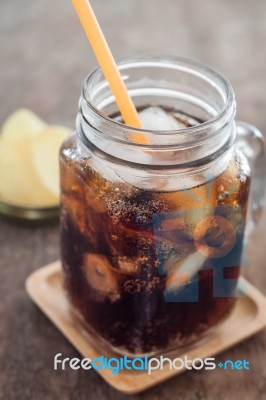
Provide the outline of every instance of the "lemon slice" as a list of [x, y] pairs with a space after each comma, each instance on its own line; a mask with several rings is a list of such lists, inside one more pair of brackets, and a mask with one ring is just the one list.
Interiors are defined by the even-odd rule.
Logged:
[[44, 207], [57, 206], [59, 202], [59, 177], [58, 158], [59, 148], [62, 142], [70, 131], [66, 128], [54, 127], [49, 128], [44, 122], [33, 113], [26, 109], [20, 109], [11, 115], [3, 125], [0, 137], [0, 198], [7, 203], [13, 205], [29, 207]]
[[32, 139], [31, 144], [31, 150], [33, 165], [36, 172], [41, 182], [47, 189], [51, 193], [59, 199], [59, 154], [60, 148], [63, 142], [66, 138], [71, 132], [68, 128], [57, 126], [49, 126], [39, 135]]
[[19, 109], [19, 110], [10, 115], [3, 125], [1, 132], [1, 141], [9, 142], [14, 142], [22, 137], [26, 140], [26, 139], [37, 135], [41, 133], [45, 129], [46, 125], [40, 118], [30, 111], [26, 109]]
[[93, 290], [92, 294], [96, 297], [98, 301], [103, 301], [108, 299], [112, 302], [117, 301], [120, 297], [119, 288], [119, 284], [118, 280], [119, 276], [113, 271], [109, 262], [107, 258], [102, 255], [89, 253], [85, 253], [83, 260], [83, 271], [87, 281], [89, 285]]
[[3, 125], [0, 137], [0, 197], [7, 203], [15, 205], [40, 207], [54, 205], [58, 203], [58, 199], [43, 186], [34, 170], [30, 153], [30, 142], [32, 138], [38, 136], [45, 129], [46, 124], [34, 114], [30, 111], [26, 109], [20, 109], [10, 116]]
[[30, 155], [29, 143], [25, 143], [25, 139], [23, 135], [12, 145], [8, 142], [0, 141], [0, 195], [1, 199], [10, 204], [28, 207], [30, 206], [39, 207], [53, 206], [58, 204], [58, 198], [45, 187], [40, 180], [34, 169]]

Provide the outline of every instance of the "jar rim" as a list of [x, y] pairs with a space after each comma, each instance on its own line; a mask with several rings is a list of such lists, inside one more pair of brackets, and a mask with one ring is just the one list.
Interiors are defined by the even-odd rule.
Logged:
[[[124, 129], [137, 134], [146, 134], [170, 136], [175, 135], [179, 136], [193, 134], [194, 140], [203, 131], [216, 129], [216, 131], [221, 129], [235, 117], [235, 98], [233, 88], [226, 78], [208, 66], [204, 64], [187, 58], [174, 56], [137, 56], [135, 57], [125, 57], [117, 60], [117, 65], [120, 71], [133, 67], [164, 67], [173, 69], [193, 71], [193, 74], [198, 76], [209, 82], [211, 85], [215, 85], [220, 88], [220, 94], [223, 90], [224, 105], [223, 109], [217, 114], [204, 122], [197, 125], [176, 130], [154, 130], [142, 128], [137, 128], [120, 122], [109, 117], [94, 105], [90, 95], [89, 86], [96, 75], [102, 72], [100, 67], [95, 68], [87, 77], [84, 82], [82, 89], [82, 97], [90, 111], [96, 116], [100, 117], [107, 124], [114, 129]], [[137, 143], [138, 146], [148, 147], [150, 145]], [[116, 140], [113, 141], [123, 142], [123, 140]]]

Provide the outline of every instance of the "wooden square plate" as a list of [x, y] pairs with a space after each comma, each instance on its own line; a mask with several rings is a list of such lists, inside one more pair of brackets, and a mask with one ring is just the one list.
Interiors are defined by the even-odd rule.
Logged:
[[[178, 358], [184, 358], [185, 354], [189, 359], [200, 358], [204, 359], [218, 354], [237, 344], [266, 327], [266, 298], [245, 279], [241, 278], [239, 281], [239, 289], [243, 296], [238, 298], [235, 308], [228, 318], [221, 323], [207, 335], [198, 342], [185, 347], [179, 350]], [[64, 292], [62, 282], [61, 266], [59, 261], [44, 267], [34, 272], [26, 281], [26, 289], [30, 297], [80, 353], [82, 356], [93, 359], [102, 355], [88, 338], [88, 335], [79, 321], [72, 316], [69, 304]], [[113, 375], [111, 369], [103, 370], [97, 371], [111, 386], [120, 391], [127, 394], [133, 394], [141, 392], [166, 380], [185, 371], [187, 369], [173, 370], [166, 368], [162, 370], [156, 370], [150, 375], [145, 371], [133, 371], [126, 370], [120, 371], [117, 375]], [[166, 354], [170, 358], [176, 358], [177, 354]], [[108, 358], [117, 356], [114, 354], [103, 354]], [[243, 287], [245, 292], [244, 296]]]

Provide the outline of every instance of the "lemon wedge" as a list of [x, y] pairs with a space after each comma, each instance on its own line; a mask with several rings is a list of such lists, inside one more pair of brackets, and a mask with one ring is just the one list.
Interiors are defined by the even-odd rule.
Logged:
[[22, 137], [25, 139], [35, 136], [41, 133], [45, 129], [46, 125], [39, 117], [29, 110], [25, 109], [19, 109], [8, 117], [8, 118], [5, 122], [2, 127], [1, 134], [1, 141], [14, 142]]
[[57, 126], [49, 126], [39, 135], [32, 139], [31, 143], [32, 157], [34, 168], [41, 182], [47, 189], [51, 193], [59, 199], [59, 154], [60, 148], [64, 140], [68, 137], [71, 132], [68, 128]]
[[70, 133], [69, 129], [62, 127], [48, 126], [37, 116], [29, 110], [25, 109], [20, 109], [11, 115], [3, 125], [0, 137], [0, 198], [8, 204], [30, 207], [44, 207], [57, 206], [59, 203], [59, 150], [62, 143], [66, 137]]
[[34, 168], [31, 157], [29, 143], [25, 146], [25, 140], [23, 136], [20, 136], [13, 145], [7, 142], [0, 140], [0, 197], [7, 203], [14, 205], [37, 207], [43, 207], [55, 205], [58, 203], [58, 198], [52, 193], [47, 190], [40, 180]]

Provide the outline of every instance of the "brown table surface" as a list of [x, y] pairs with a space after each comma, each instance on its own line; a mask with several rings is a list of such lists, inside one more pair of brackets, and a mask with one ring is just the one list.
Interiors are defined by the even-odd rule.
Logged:
[[[238, 104], [238, 117], [257, 125], [262, 131], [266, 132], [265, 112], [266, 108], [266, 0], [200, 0], [97, 0], [92, 2], [115, 56], [138, 54], [161, 54], [182, 55], [208, 64], [222, 73], [231, 81], [235, 90]], [[77, 353], [58, 331], [29, 299], [25, 293], [24, 281], [31, 272], [59, 257], [58, 225], [33, 227], [19, 226], [0, 219], [0, 400], [7, 400], [80, 399], [110, 400], [127, 398], [109, 387], [95, 372], [53, 371], [53, 356], [60, 351], [66, 357], [76, 357]], [[94, 58], [69, 1], [26, 0], [1, 1], [0, 10], [1, 97], [0, 118], [1, 123], [14, 110], [22, 106], [29, 107], [50, 123], [63, 123], [73, 128], [81, 84], [85, 76], [97, 63]], [[158, 399], [209, 400], [239, 399], [244, 400], [266, 399], [266, 330], [222, 355], [220, 359], [245, 359], [251, 362], [251, 371], [226, 372], [219, 369], [211, 372], [192, 372], [171, 380], [132, 399], [154, 400]], [[245, 268], [244, 274], [266, 295], [265, 252], [265, 218], [254, 234], [249, 267]]]

